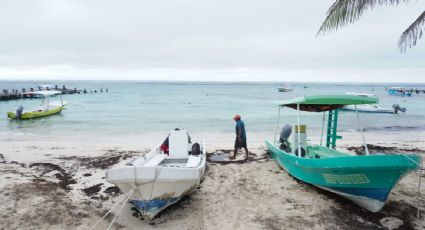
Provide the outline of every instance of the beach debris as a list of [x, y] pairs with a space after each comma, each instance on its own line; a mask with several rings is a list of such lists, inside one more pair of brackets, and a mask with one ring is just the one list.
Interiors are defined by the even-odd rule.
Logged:
[[107, 188], [104, 190], [104, 194], [105, 193], [111, 196], [117, 196], [122, 193], [118, 187], [116, 186], [112, 186]]
[[87, 196], [91, 196], [98, 193], [101, 189], [101, 187], [103, 184], [104, 183], [100, 183], [95, 185], [94, 185], [87, 188], [81, 189]]
[[401, 226], [403, 225], [403, 221], [397, 218], [393, 217], [386, 217], [380, 220], [381, 225], [390, 230], [397, 229]]
[[215, 151], [217, 152], [213, 153], [207, 153], [207, 161], [211, 163], [224, 164], [240, 164], [250, 162], [267, 161], [271, 158], [270, 157], [265, 151], [262, 155], [258, 155], [254, 153], [250, 152], [249, 151], [248, 160], [242, 159], [231, 160], [228, 155], [234, 151], [232, 150], [220, 149]]
[[69, 160], [74, 160], [78, 161], [79, 165], [88, 168], [108, 169], [111, 166], [116, 164], [122, 160], [125, 160], [139, 154], [143, 154], [142, 152], [134, 151], [120, 151], [112, 149], [111, 150], [107, 150], [107, 152], [105, 155], [93, 157], [79, 157], [75, 156], [65, 157], [60, 157], [56, 159]]
[[35, 179], [39, 179], [48, 173], [52, 172], [57, 171], [57, 173], [53, 174], [59, 181], [57, 184], [63, 189], [67, 191], [72, 190], [72, 188], [68, 185], [74, 184], [78, 183], [77, 182], [66, 170], [55, 164], [51, 163], [46, 163], [41, 162], [37, 163], [33, 163], [29, 165], [30, 168], [34, 168], [42, 172], [38, 176], [34, 176], [37, 178]]
[[[425, 150], [420, 149], [416, 148], [410, 148], [412, 149], [406, 148], [400, 148], [396, 147], [382, 146], [378, 145], [368, 144], [367, 146], [370, 153], [395, 153], [399, 152], [412, 153], [424, 153], [425, 151]], [[355, 152], [356, 154], [363, 155], [365, 151], [365, 150], [364, 146], [352, 146], [347, 148], [348, 152], [349, 151]]]

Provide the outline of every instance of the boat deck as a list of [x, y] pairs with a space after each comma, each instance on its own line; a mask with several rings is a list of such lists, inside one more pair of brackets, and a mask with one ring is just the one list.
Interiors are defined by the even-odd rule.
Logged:
[[311, 158], [324, 158], [343, 157], [350, 156], [349, 154], [341, 152], [321, 146], [317, 145], [313, 145], [315, 146], [309, 146], [307, 151], [308, 153], [307, 155]]
[[184, 159], [164, 159], [159, 165], [167, 167], [185, 167], [188, 161], [188, 159], [186, 158]]

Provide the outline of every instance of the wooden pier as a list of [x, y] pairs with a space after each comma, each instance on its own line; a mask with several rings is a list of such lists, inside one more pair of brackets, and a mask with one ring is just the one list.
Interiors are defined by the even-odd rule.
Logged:
[[[76, 88], [72, 89], [65, 88], [67, 87], [64, 84], [62, 87], [58, 87], [56, 84], [53, 88], [45, 87], [40, 86], [36, 88], [28, 88], [30, 89], [23, 88], [20, 90], [14, 89], [10, 90], [4, 89], [0, 92], [0, 101], [9, 100], [15, 100], [25, 98], [33, 98], [34, 96], [35, 95], [29, 93], [44, 90], [53, 90], [61, 92], [61, 94], [79, 94], [83, 93], [84, 94], [88, 93], [88, 89], [80, 90]], [[102, 91], [108, 92], [108, 91], [107, 87], [106, 89], [100, 89], [99, 92], [104, 92]], [[92, 92], [96, 93], [99, 91], [95, 90], [92, 90], [89, 92], [94, 93]]]

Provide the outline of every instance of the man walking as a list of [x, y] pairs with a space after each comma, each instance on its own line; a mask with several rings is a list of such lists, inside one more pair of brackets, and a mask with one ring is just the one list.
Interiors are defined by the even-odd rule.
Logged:
[[246, 153], [245, 161], [246, 160], [248, 160], [248, 151], [246, 139], [246, 133], [244, 123], [241, 119], [241, 115], [237, 115], [233, 118], [236, 123], [236, 128], [235, 126], [236, 133], [236, 137], [234, 149], [234, 154], [232, 158], [231, 156], [231, 159], [235, 159], [238, 151], [240, 148], [244, 148]]

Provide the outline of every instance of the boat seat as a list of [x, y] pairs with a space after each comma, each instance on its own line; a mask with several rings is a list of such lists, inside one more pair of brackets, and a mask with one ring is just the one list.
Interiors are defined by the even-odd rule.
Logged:
[[142, 166], [146, 167], [154, 167], [158, 165], [165, 159], [165, 155], [163, 154], [157, 154], [154, 156]]
[[199, 166], [199, 164], [201, 160], [201, 155], [197, 156], [196, 156], [190, 155], [192, 156], [189, 156], [187, 163], [185, 167], [188, 168], [193, 168]]
[[174, 130], [170, 132], [169, 139], [169, 157], [173, 159], [177, 159], [188, 158], [189, 154], [188, 153], [188, 144], [189, 138], [186, 130]]

